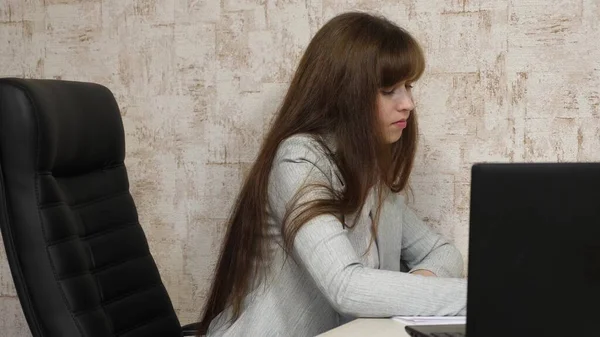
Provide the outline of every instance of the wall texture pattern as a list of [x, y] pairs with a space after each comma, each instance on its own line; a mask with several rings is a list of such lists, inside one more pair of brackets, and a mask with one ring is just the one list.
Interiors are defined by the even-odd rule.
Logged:
[[[433, 226], [453, 239], [463, 254], [467, 254], [470, 165], [477, 161], [600, 161], [600, 3], [596, 0], [111, 0], [0, 0], [0, 76], [11, 76], [92, 81], [106, 85], [114, 92], [122, 111], [126, 131], [127, 159], [131, 188], [153, 254], [183, 324], [195, 321], [203, 304], [222, 236], [223, 224], [237, 190], [252, 161], [270, 119], [280, 101], [301, 54], [313, 34], [327, 19], [346, 10], [362, 10], [383, 14], [412, 32], [422, 43], [428, 59], [427, 73], [415, 87], [421, 132], [418, 160], [412, 178], [415, 210]], [[4, 336], [30, 336], [11, 279], [4, 250], [0, 247], [0, 330]]]

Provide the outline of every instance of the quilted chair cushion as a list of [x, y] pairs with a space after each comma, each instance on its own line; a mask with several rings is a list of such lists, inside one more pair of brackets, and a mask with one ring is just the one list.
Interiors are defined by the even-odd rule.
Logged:
[[0, 79], [0, 220], [7, 253], [16, 287], [26, 318], [34, 336], [64, 337], [75, 336], [97, 337], [116, 336], [128, 337], [179, 336], [181, 327], [148, 247], [129, 188], [127, 173], [124, 164], [125, 151], [124, 132], [119, 110], [112, 93], [106, 88], [97, 84], [51, 80]]

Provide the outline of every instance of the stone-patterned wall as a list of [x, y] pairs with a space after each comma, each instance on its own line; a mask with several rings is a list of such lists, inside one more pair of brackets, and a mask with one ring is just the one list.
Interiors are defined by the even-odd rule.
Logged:
[[[427, 74], [415, 87], [421, 130], [420, 150], [412, 181], [415, 210], [435, 227], [453, 239], [466, 257], [467, 251], [470, 166], [475, 161], [600, 161], [600, 48], [598, 43], [600, 8], [597, 0], [278, 0], [0, 0], [0, 76], [55, 78], [99, 82], [113, 90], [122, 111], [127, 139], [127, 162], [132, 191], [157, 264], [183, 324], [196, 321], [206, 293], [223, 230], [222, 225], [242, 179], [251, 162], [270, 119], [283, 94], [303, 49], [317, 29], [335, 14], [349, 10], [364, 10], [382, 14], [410, 30], [422, 43], [428, 58]], [[15, 293], [3, 248], [0, 248], [0, 330], [4, 336], [30, 336]]]

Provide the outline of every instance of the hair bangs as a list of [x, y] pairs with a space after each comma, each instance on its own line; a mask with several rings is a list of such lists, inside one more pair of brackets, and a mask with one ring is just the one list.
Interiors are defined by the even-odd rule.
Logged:
[[379, 86], [383, 88], [392, 86], [402, 81], [413, 82], [419, 80], [425, 69], [425, 60], [423, 52], [416, 40], [408, 33], [401, 29], [400, 32], [393, 34], [381, 48], [379, 56], [379, 72]]

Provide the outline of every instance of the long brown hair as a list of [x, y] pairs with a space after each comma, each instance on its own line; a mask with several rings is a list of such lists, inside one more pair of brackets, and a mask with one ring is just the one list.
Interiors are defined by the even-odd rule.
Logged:
[[[405, 188], [411, 171], [416, 148], [417, 132], [416, 115], [413, 110], [400, 140], [392, 144], [385, 144], [377, 120], [377, 95], [382, 88], [390, 87], [403, 80], [414, 81], [420, 77], [425, 67], [423, 52], [415, 39], [406, 31], [384, 18], [357, 12], [350, 12], [333, 17], [314, 36], [301, 59], [290, 86], [234, 205], [208, 298], [200, 325], [200, 332], [206, 331], [212, 319], [227, 307], [232, 305], [234, 321], [240, 316], [242, 302], [259, 271], [270, 263], [267, 248], [267, 199], [268, 180], [279, 143], [294, 134], [333, 135], [337, 151], [328, 153], [339, 170], [345, 185], [343, 193], [332, 193], [333, 198], [313, 201], [292, 218], [288, 209], [282, 225], [285, 248], [289, 252], [298, 229], [309, 220], [321, 214], [345, 214], [359, 210], [365, 202], [369, 189], [377, 185], [397, 193]], [[373, 223], [376, 229], [379, 210]]]

